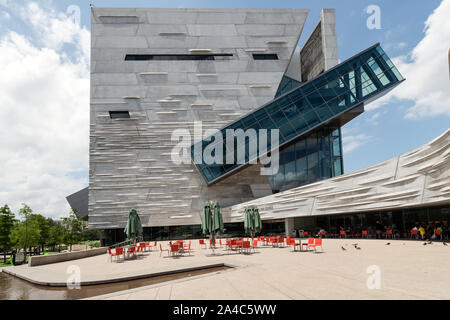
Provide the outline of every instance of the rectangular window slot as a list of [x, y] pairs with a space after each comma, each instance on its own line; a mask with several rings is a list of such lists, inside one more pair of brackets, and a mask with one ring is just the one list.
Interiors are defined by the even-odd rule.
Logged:
[[128, 54], [124, 57], [126, 61], [136, 61], [163, 60], [170, 61], [175, 60], [179, 60], [183, 61], [186, 60], [215, 60], [215, 57], [232, 57], [234, 54], [229, 54], [223, 53], [225, 54]]
[[130, 115], [128, 111], [109, 111], [110, 118], [113, 119], [121, 119], [130, 118]]
[[256, 60], [278, 60], [278, 55], [276, 54], [253, 54], [253, 59]]

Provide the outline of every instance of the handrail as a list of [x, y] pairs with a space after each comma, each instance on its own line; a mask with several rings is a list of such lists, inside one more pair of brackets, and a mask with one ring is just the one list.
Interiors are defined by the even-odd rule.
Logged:
[[119, 247], [130, 244], [134, 242], [134, 240], [128, 240], [118, 243], [108, 246], [108, 247], [112, 249], [112, 248]]

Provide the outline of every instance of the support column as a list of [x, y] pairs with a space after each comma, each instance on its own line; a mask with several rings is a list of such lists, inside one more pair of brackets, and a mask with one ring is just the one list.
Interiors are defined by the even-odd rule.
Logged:
[[295, 229], [294, 224], [294, 218], [285, 218], [285, 234], [286, 236], [295, 237], [294, 233]]

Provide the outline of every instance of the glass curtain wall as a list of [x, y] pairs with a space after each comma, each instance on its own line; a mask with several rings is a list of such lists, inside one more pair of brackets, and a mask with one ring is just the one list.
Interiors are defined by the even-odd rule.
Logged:
[[[337, 118], [365, 101], [374, 99], [399, 83], [404, 79], [378, 44], [329, 70], [310, 81], [282, 95], [260, 108], [229, 125], [221, 130], [223, 139], [216, 141], [211, 137], [201, 141], [191, 146], [191, 153], [192, 159], [198, 159], [203, 153], [204, 149], [209, 146], [212, 150], [217, 145], [224, 148], [223, 157], [223, 164], [217, 164], [195, 163], [208, 184], [215, 182], [258, 157], [259, 152], [257, 148], [249, 148], [249, 143], [257, 143], [246, 139], [245, 156], [244, 163], [225, 164], [227, 158], [236, 159], [236, 153], [238, 142], [235, 136], [233, 149], [225, 143], [227, 129], [240, 129], [244, 130], [253, 129], [257, 131], [261, 129], [279, 129], [279, 146], [281, 147], [293, 142], [304, 134], [318, 128], [321, 124]], [[269, 136], [268, 141], [268, 150], [272, 149]], [[310, 170], [321, 170], [316, 166], [311, 166]], [[319, 174], [319, 171], [310, 174]], [[315, 160], [311, 156], [311, 161]]]

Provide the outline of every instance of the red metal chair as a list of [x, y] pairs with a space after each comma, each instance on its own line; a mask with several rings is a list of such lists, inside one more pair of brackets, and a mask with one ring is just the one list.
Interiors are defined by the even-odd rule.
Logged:
[[184, 245], [183, 248], [184, 251], [188, 251], [190, 256], [191, 245], [191, 241], [189, 241], [188, 245]]
[[308, 238], [308, 242], [306, 243], [302, 243], [302, 249], [303, 251], [303, 246], [307, 246], [308, 249], [311, 245], [314, 245], [314, 238]]
[[133, 256], [136, 256], [136, 246], [133, 245], [129, 247], [127, 251], [128, 256], [131, 254], [133, 254]]
[[204, 240], [205, 239], [200, 239], [199, 242], [200, 247], [201, 246], [205, 246], [205, 250], [206, 248], [206, 244]]
[[179, 253], [180, 251], [180, 246], [177, 244], [172, 244], [171, 246], [170, 244], [170, 249], [169, 253], [173, 255], [175, 255]]
[[252, 248], [254, 252], [255, 250], [258, 246], [258, 240], [254, 240], [253, 243]]
[[113, 253], [109, 247], [108, 250], [109, 256], [111, 263], [114, 256], [118, 257], [116, 259], [116, 262], [123, 253], [123, 248], [118, 248], [114, 249], [114, 251]]
[[145, 251], [146, 247], [146, 243], [145, 242], [141, 242], [140, 244], [139, 242], [138, 248], [138, 252], [142, 252]]
[[321, 247], [321, 251], [323, 252], [322, 242], [322, 238], [315, 238], [314, 243], [315, 244], [311, 244], [307, 246], [310, 247], [314, 247], [314, 250], [317, 251], [316, 249], [317, 247]]
[[250, 245], [250, 241], [242, 241], [241, 244], [241, 252], [245, 251], [244, 250], [248, 253], [249, 253], [251, 247]]

